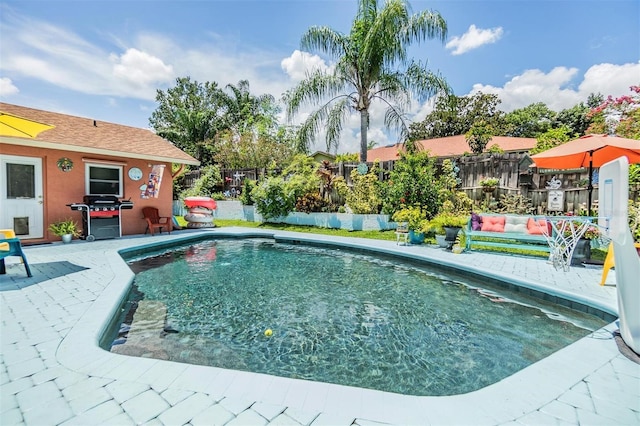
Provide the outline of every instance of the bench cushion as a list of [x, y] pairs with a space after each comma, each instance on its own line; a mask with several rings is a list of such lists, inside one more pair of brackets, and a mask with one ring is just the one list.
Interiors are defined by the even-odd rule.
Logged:
[[504, 228], [504, 232], [521, 233], [527, 233], [527, 229], [528, 217], [522, 216], [506, 216], [506, 219]]
[[550, 233], [549, 225], [545, 219], [539, 219], [529, 218], [527, 224], [527, 232], [532, 235], [543, 235], [543, 230], [546, 226], [548, 234]]
[[483, 219], [482, 221], [482, 216], [479, 215], [475, 213], [471, 213], [471, 229], [474, 231], [479, 231], [481, 230]]
[[484, 216], [482, 219], [481, 231], [486, 232], [504, 232], [505, 223], [506, 219], [505, 216]]

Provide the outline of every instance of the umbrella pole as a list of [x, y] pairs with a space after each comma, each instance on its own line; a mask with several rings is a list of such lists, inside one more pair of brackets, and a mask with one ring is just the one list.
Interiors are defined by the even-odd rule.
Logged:
[[589, 167], [588, 198], [588, 216], [592, 218], [592, 202], [593, 180], [593, 151], [589, 151], [590, 158]]

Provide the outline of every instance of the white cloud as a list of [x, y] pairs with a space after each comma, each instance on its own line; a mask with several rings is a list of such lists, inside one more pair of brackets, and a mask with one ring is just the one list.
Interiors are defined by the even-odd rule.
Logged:
[[611, 95], [615, 97], [617, 96], [630, 94], [629, 87], [632, 85], [640, 85], [640, 63], [631, 63], [619, 65], [605, 63], [595, 65], [589, 68], [585, 74], [583, 82], [579, 85], [579, 90], [581, 94], [600, 93], [605, 96]]
[[590, 67], [584, 74], [579, 84], [572, 84], [573, 80], [579, 77], [577, 68], [557, 67], [546, 73], [537, 69], [527, 70], [522, 74], [512, 78], [501, 87], [479, 84], [475, 84], [469, 94], [479, 92], [496, 94], [501, 100], [500, 109], [508, 112], [538, 102], [543, 102], [552, 110], [559, 111], [573, 106], [581, 102], [586, 102], [590, 93], [600, 93], [604, 95], [618, 96], [629, 93], [629, 86], [639, 84], [640, 64], [629, 63], [621, 65], [609, 64], [600, 64]]
[[302, 81], [305, 77], [307, 72], [310, 72], [316, 69], [327, 71], [329, 68], [323, 59], [316, 55], [311, 54], [307, 52], [303, 52], [296, 50], [289, 56], [281, 61], [281, 67], [291, 79], [294, 82]]
[[162, 60], [147, 53], [134, 48], [128, 48], [125, 53], [120, 56], [112, 54], [110, 59], [114, 62], [113, 69], [114, 75], [118, 78], [129, 82], [136, 86], [142, 87], [154, 83], [166, 83], [173, 80], [173, 67], [169, 65], [164, 64]]
[[486, 44], [491, 44], [497, 42], [502, 37], [503, 33], [502, 27], [498, 27], [489, 29], [481, 29], [472, 24], [467, 31], [461, 36], [455, 36], [444, 46], [448, 49], [454, 49], [451, 55], [459, 55], [480, 47]]
[[5, 97], [11, 96], [11, 95], [19, 93], [19, 89], [15, 86], [10, 78], [3, 77], [1, 78], [0, 79], [0, 96]]

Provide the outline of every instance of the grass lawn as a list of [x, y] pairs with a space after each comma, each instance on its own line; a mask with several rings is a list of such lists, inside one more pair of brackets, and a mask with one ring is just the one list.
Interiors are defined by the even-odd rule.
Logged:
[[309, 226], [292, 225], [277, 223], [263, 223], [251, 222], [240, 220], [233, 220], [215, 219], [214, 223], [218, 227], [229, 227], [234, 226], [254, 228], [281, 230], [318, 234], [351, 237], [385, 240], [392, 241], [396, 240], [395, 232], [393, 230], [381, 231], [351, 231], [340, 229], [321, 228]]

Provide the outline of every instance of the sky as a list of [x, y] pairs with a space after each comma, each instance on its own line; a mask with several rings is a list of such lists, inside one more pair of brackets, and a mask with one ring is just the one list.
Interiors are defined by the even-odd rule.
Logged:
[[[333, 59], [318, 52], [301, 51], [300, 38], [311, 26], [326, 26], [347, 35], [356, 12], [357, 0], [181, 0], [74, 0], [0, 0], [0, 98], [3, 102], [148, 129], [151, 113], [157, 108], [156, 93], [174, 86], [177, 78], [188, 76], [199, 82], [216, 82], [222, 87], [248, 79], [252, 95], [269, 94], [279, 99], [285, 91], [294, 87], [312, 67], [331, 68]], [[640, 85], [640, 0], [457, 0], [437, 1], [409, 0], [413, 13], [429, 9], [440, 13], [449, 25], [446, 42], [431, 40], [410, 46], [409, 55], [444, 77], [458, 97], [479, 92], [497, 94], [501, 100], [500, 109], [507, 112], [541, 101], [556, 112], [586, 101], [590, 93], [617, 96], [630, 94], [629, 85]], [[397, 135], [383, 129], [384, 106], [373, 104], [368, 138], [381, 146], [397, 142]], [[359, 152], [359, 115], [354, 114], [346, 120], [338, 152]], [[415, 102], [407, 115], [412, 122], [420, 122], [433, 107], [432, 101]], [[310, 150], [326, 150], [325, 140], [320, 135]], [[306, 117], [308, 110], [293, 118], [298, 123]]]

